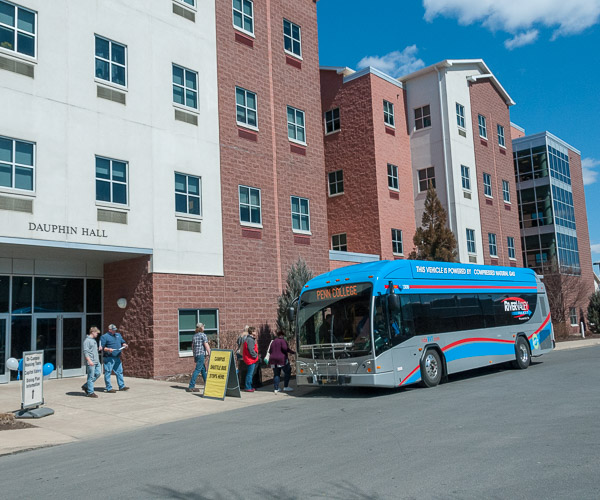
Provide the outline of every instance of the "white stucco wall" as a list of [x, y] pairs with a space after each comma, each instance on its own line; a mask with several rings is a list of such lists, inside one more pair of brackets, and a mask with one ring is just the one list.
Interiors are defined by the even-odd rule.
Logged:
[[[223, 263], [217, 93], [215, 13], [214, 0], [198, 2], [195, 23], [172, 13], [172, 1], [127, 2], [112, 0], [85, 2], [78, 0], [27, 0], [23, 5], [37, 12], [38, 29], [34, 79], [0, 69], [0, 135], [36, 143], [35, 191], [30, 194], [0, 187], [0, 195], [33, 199], [33, 214], [0, 210], [0, 236], [7, 242], [23, 243], [23, 239], [93, 245], [152, 249], [152, 271], [188, 274], [223, 275]], [[127, 46], [127, 105], [123, 105], [96, 97], [98, 82], [94, 77], [94, 51], [95, 33]], [[128, 162], [128, 206], [112, 205], [107, 208], [128, 212], [128, 224], [97, 222], [97, 209], [106, 205], [95, 201], [95, 154]], [[175, 171], [202, 177], [202, 212], [201, 223], [201, 233], [178, 231], [175, 210], [174, 175]], [[175, 120], [172, 94], [172, 62], [198, 72], [198, 127]], [[30, 223], [78, 227], [78, 235], [30, 230]], [[105, 237], [84, 236], [82, 228], [98, 229]], [[15, 55], [0, 49], [0, 56], [11, 58]]]

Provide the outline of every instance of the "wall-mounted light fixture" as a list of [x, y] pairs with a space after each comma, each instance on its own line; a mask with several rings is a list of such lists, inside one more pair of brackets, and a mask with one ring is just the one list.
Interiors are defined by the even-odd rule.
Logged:
[[126, 298], [119, 298], [117, 301], [117, 306], [122, 309], [125, 309], [127, 305], [127, 301]]

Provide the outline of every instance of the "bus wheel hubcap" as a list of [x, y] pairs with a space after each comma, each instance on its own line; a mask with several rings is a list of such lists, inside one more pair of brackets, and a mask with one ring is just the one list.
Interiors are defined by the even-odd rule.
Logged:
[[520, 347], [521, 355], [521, 359], [523, 363], [527, 362], [528, 356], [528, 354], [527, 349], [525, 345], [521, 345]]
[[426, 358], [425, 363], [426, 371], [428, 376], [433, 379], [436, 377], [438, 368], [437, 369], [437, 364], [436, 360], [433, 355], [428, 355]]

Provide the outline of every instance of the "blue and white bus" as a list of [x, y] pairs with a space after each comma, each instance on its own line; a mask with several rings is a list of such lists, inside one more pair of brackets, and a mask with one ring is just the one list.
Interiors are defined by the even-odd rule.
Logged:
[[554, 336], [544, 284], [532, 270], [519, 268], [404, 260], [376, 262], [345, 267], [315, 277], [306, 284], [298, 300], [297, 319], [297, 385], [319, 386], [325, 384], [357, 386], [397, 387], [420, 382], [429, 387], [435, 386], [447, 375], [497, 363], [512, 362], [514, 366], [523, 369], [529, 366], [531, 357], [551, 351], [554, 346]]

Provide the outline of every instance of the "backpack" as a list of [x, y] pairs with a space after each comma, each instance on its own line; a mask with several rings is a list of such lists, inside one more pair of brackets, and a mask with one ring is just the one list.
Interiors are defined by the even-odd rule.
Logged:
[[236, 356], [238, 360], [243, 358], [243, 346], [246, 340], [247, 334], [243, 334], [238, 337], [237, 342], [238, 349], [236, 351]]

